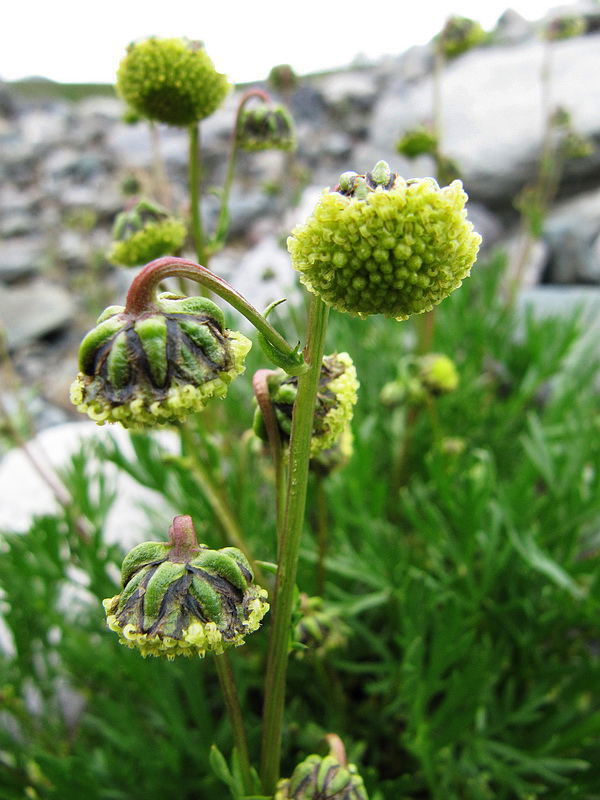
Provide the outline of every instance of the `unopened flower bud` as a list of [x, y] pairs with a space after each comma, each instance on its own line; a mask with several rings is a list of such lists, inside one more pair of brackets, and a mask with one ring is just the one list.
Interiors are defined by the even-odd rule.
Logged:
[[326, 604], [320, 596], [310, 597], [301, 594], [300, 603], [301, 616], [294, 629], [294, 640], [306, 648], [297, 650], [297, 656], [302, 657], [306, 651], [310, 651], [321, 658], [327, 652], [342, 646], [346, 643], [348, 630], [338, 613]]
[[371, 173], [361, 176], [344, 172], [338, 188], [324, 194], [307, 221], [293, 230], [287, 242], [293, 265], [300, 273], [300, 280], [308, 289], [337, 310], [364, 317], [374, 314], [400, 319], [429, 310], [461, 285], [475, 261], [481, 240], [466, 217], [464, 206], [467, 198], [459, 180], [441, 189], [433, 178], [406, 180], [389, 171], [385, 162], [379, 162]]
[[122, 266], [133, 267], [139, 266], [162, 256], [176, 254], [183, 245], [187, 233], [185, 224], [180, 220], [171, 216], [159, 206], [142, 199], [130, 209], [118, 215], [113, 228], [114, 243], [108, 257], [111, 263]]
[[270, 86], [274, 89], [281, 92], [290, 91], [296, 87], [298, 83], [298, 77], [290, 64], [281, 64], [273, 67], [270, 71], [267, 81]]
[[396, 148], [399, 153], [410, 159], [423, 155], [433, 155], [437, 152], [438, 146], [438, 137], [428, 128], [424, 127], [420, 127], [405, 132], [396, 145]]
[[310, 755], [296, 767], [290, 779], [281, 780], [278, 784], [274, 800], [346, 800], [369, 800], [363, 781], [354, 764], [342, 765], [332, 754], [325, 757], [317, 755]]
[[457, 370], [454, 361], [445, 355], [431, 353], [419, 358], [419, 376], [423, 385], [431, 394], [436, 395], [446, 394], [455, 391], [458, 386], [459, 378]]
[[444, 56], [449, 59], [454, 58], [483, 43], [486, 37], [485, 32], [479, 23], [472, 19], [459, 16], [452, 16], [447, 21], [443, 29], [439, 35], [439, 40]]
[[220, 655], [227, 647], [242, 645], [246, 635], [256, 630], [269, 607], [266, 601], [267, 592], [253, 583], [253, 575], [249, 562], [240, 550], [234, 547], [212, 550], [198, 542], [191, 518], [187, 516], [178, 516], [170, 527], [170, 543], [146, 542], [135, 547], [124, 559], [121, 576], [122, 592], [114, 597], [104, 600], [108, 626], [118, 634], [121, 642], [131, 648], [138, 648], [144, 657], [150, 655], [171, 658], [178, 655], [203, 657], [208, 650]]
[[210, 115], [220, 106], [231, 87], [225, 75], [217, 73], [201, 42], [192, 42], [182, 39], [163, 39], [151, 38], [142, 42], [130, 45], [126, 56], [120, 63], [117, 78], [117, 89], [122, 98], [132, 107], [145, 117], [176, 126], [187, 126], [197, 122]]
[[[353, 361], [346, 352], [324, 357], [316, 402], [310, 452], [311, 459], [333, 446], [351, 420], [359, 386]], [[293, 408], [298, 388], [298, 378], [294, 376], [290, 377], [282, 370], [276, 370], [268, 379], [269, 393], [279, 427], [280, 435], [285, 443], [289, 442], [291, 432]], [[254, 421], [254, 431], [259, 438], [268, 441], [260, 408], [257, 408]]]
[[71, 388], [71, 402], [99, 424], [118, 421], [125, 427], [147, 426], [182, 419], [193, 412], [202, 410], [209, 399], [224, 397], [232, 380], [244, 371], [244, 360], [251, 347], [251, 342], [240, 333], [226, 329], [223, 313], [210, 299], [197, 297], [184, 298], [166, 293], [157, 297], [153, 307], [137, 315], [129, 313], [121, 306], [111, 306], [99, 317], [97, 325], [83, 340], [79, 354], [80, 373]]
[[284, 106], [263, 103], [249, 108], [244, 108], [239, 119], [237, 132], [238, 142], [241, 149], [247, 151], [257, 151], [275, 149], [287, 151], [295, 149], [296, 143], [292, 118]]

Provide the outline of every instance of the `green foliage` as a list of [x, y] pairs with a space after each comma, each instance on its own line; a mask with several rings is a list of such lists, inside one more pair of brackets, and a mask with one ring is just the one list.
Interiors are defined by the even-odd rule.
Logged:
[[[347, 468], [326, 478], [329, 519], [326, 600], [342, 617], [348, 643], [322, 656], [307, 651], [290, 661], [282, 775], [289, 776], [330, 730], [343, 737], [349, 761], [356, 764], [372, 800], [568, 800], [598, 800], [600, 781], [597, 742], [600, 734], [599, 653], [600, 406], [592, 378], [598, 371], [599, 353], [582, 343], [579, 317], [540, 320], [505, 308], [499, 290], [502, 262], [478, 265], [463, 287], [437, 309], [433, 351], [451, 356], [461, 377], [457, 389], [418, 412], [408, 447], [409, 478], [396, 493], [390, 487], [407, 424], [405, 410], [385, 411], [379, 401], [381, 388], [395, 377], [399, 360], [414, 347], [413, 323], [332, 315], [327, 348], [350, 351], [361, 385], [354, 421], [355, 453]], [[116, 593], [122, 550], [106, 544], [101, 533], [115, 491], [84, 453], [75, 459], [65, 477], [79, 513], [91, 523], [86, 539], [68, 518], [39, 518], [27, 535], [4, 534], [0, 564], [2, 607], [16, 654], [0, 656], [0, 794], [3, 798], [79, 796], [97, 800], [221, 798], [237, 782], [231, 735], [218, 693], [218, 681], [211, 660], [162, 663], [123, 648], [105, 626], [100, 599]], [[250, 379], [234, 382], [227, 399], [188, 424], [183, 454], [168, 451], [155, 435], [131, 434], [133, 454], [112, 444], [107, 433], [103, 456], [165, 498], [164, 510], [137, 539], [164, 540], [173, 512], [192, 515], [201, 539], [213, 548], [230, 544], [231, 526], [211, 501], [211, 491], [221, 493], [253, 557], [273, 561], [276, 555], [272, 470], [251, 435], [252, 409]], [[232, 659], [254, 762], [258, 753], [267, 620]], [[298, 578], [300, 590], [314, 595], [317, 551], [311, 496]], [[441, 443], [446, 436], [459, 437], [466, 445], [451, 457]], [[248, 372], [265, 365], [258, 347], [248, 356]], [[290, 317], [287, 338], [298, 336]]]

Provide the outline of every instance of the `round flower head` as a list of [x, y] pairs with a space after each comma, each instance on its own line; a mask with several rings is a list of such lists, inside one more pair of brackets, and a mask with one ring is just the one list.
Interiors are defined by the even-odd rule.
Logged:
[[354, 764], [342, 765], [333, 754], [323, 757], [316, 755], [310, 755], [297, 766], [292, 774], [291, 778], [279, 781], [275, 795], [274, 800], [369, 800], [363, 781]]
[[81, 412], [86, 413], [99, 424], [118, 421], [125, 427], [150, 426], [183, 418], [195, 411], [200, 411], [212, 397], [223, 398], [232, 380], [244, 371], [244, 360], [251, 347], [251, 342], [240, 333], [226, 329], [223, 312], [208, 298], [183, 298], [166, 293], [157, 297], [152, 307], [137, 315], [128, 312], [121, 306], [111, 306], [99, 317], [97, 326], [83, 339], [79, 354], [80, 373], [71, 388], [71, 400]]
[[138, 545], [124, 559], [121, 577], [122, 590], [120, 594], [103, 601], [109, 627], [117, 633], [122, 644], [140, 650], [143, 656], [151, 655], [172, 658], [177, 655], [203, 657], [208, 650], [220, 655], [227, 647], [243, 645], [245, 635], [256, 631], [269, 607], [266, 601], [267, 592], [253, 583], [253, 575], [249, 562], [239, 549], [231, 547], [213, 550], [198, 542], [191, 518], [187, 516], [178, 516], [170, 527], [170, 543], [146, 542]]
[[237, 129], [238, 142], [241, 149], [247, 151], [257, 151], [273, 149], [288, 151], [295, 149], [296, 145], [292, 118], [286, 108], [281, 105], [262, 104], [249, 108], [244, 108], [241, 114]]
[[441, 189], [433, 178], [406, 180], [391, 172], [386, 162], [378, 162], [372, 171], [363, 176], [350, 172], [342, 174], [338, 188], [324, 193], [308, 221], [294, 229], [288, 243], [293, 265], [300, 273], [300, 281], [326, 303], [337, 310], [364, 317], [374, 314], [400, 319], [429, 310], [460, 286], [475, 261], [481, 240], [466, 217], [464, 206], [467, 198], [459, 180]]
[[[351, 420], [359, 386], [354, 365], [347, 352], [324, 357], [316, 402], [310, 452], [311, 459], [315, 459], [319, 454], [333, 447]], [[298, 376], [289, 377], [283, 370], [276, 370], [268, 379], [269, 395], [274, 408], [280, 434], [285, 444], [289, 442], [291, 431], [293, 407], [296, 397], [298, 385]], [[257, 408], [254, 421], [254, 431], [259, 438], [267, 442], [267, 436], [260, 408]]]
[[130, 209], [118, 215], [113, 228], [114, 243], [109, 254], [109, 260], [114, 264], [129, 267], [139, 266], [164, 255], [171, 255], [177, 252], [183, 244], [186, 236], [186, 227], [182, 221], [170, 216], [165, 210], [142, 199]]
[[130, 45], [126, 56], [121, 62], [117, 76], [117, 89], [122, 98], [144, 117], [176, 126], [188, 126], [212, 114], [222, 103], [230, 88], [226, 76], [216, 71], [202, 44], [181, 39], [160, 39], [152, 38], [140, 43]]
[[438, 38], [442, 52], [446, 58], [452, 59], [483, 43], [486, 37], [485, 31], [477, 21], [461, 16], [452, 16], [447, 21]]
[[425, 389], [434, 395], [439, 395], [451, 393], [457, 389], [459, 381], [458, 373], [454, 361], [448, 357], [442, 354], [431, 353], [420, 357], [418, 364], [419, 372], [419, 377]]
[[426, 127], [421, 127], [406, 131], [397, 143], [396, 148], [399, 153], [410, 159], [414, 159], [421, 155], [434, 155], [438, 148], [438, 138], [432, 130]]

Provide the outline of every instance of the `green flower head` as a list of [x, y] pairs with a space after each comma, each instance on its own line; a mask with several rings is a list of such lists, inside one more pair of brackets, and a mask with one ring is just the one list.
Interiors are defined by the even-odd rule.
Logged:
[[446, 355], [434, 353], [430, 353], [421, 357], [418, 362], [419, 377], [425, 389], [433, 395], [439, 395], [451, 393], [457, 389], [459, 382], [459, 377], [455, 362]]
[[266, 601], [267, 592], [253, 583], [253, 575], [249, 562], [240, 550], [231, 546], [215, 551], [198, 542], [191, 518], [187, 516], [178, 516], [170, 527], [170, 543], [146, 542], [138, 545], [126, 556], [122, 568], [122, 593], [103, 601], [108, 626], [117, 633], [122, 644], [139, 649], [144, 657], [150, 655], [172, 659], [178, 655], [203, 657], [209, 650], [220, 655], [227, 647], [243, 645], [245, 635], [256, 631], [269, 607]]
[[202, 410], [210, 399], [224, 397], [232, 380], [244, 371], [244, 360], [251, 347], [251, 342], [240, 333], [226, 329], [223, 312], [208, 298], [184, 298], [167, 293], [157, 296], [153, 307], [137, 315], [129, 313], [121, 306], [111, 306], [99, 317], [97, 325], [83, 340], [79, 354], [80, 373], [71, 388], [71, 402], [99, 424], [118, 421], [125, 427], [141, 427], [183, 419], [191, 413]]
[[163, 39], [151, 38], [140, 43], [130, 45], [125, 58], [120, 63], [117, 78], [117, 90], [124, 100], [144, 117], [175, 126], [187, 126], [197, 122], [210, 115], [221, 105], [231, 87], [225, 75], [217, 72], [200, 42], [192, 42], [182, 39]]
[[[359, 385], [352, 360], [346, 352], [324, 357], [318, 389], [311, 442], [310, 457], [314, 460], [322, 453], [334, 447], [348, 426], [353, 414], [353, 407], [357, 400], [357, 392]], [[270, 375], [268, 381], [269, 395], [273, 405], [281, 437], [285, 444], [289, 442], [291, 431], [293, 406], [296, 398], [298, 383], [297, 376], [289, 376], [282, 370], [277, 370]], [[260, 438], [267, 442], [267, 436], [261, 411], [257, 408], [254, 421], [254, 432]], [[346, 453], [348, 448], [346, 439]]]
[[391, 172], [387, 164], [381, 160], [367, 175], [345, 172], [337, 188], [325, 192], [308, 220], [294, 229], [287, 242], [293, 265], [300, 273], [301, 282], [326, 303], [337, 310], [364, 317], [374, 314], [405, 320], [409, 315], [428, 311], [459, 287], [475, 261], [481, 240], [466, 217], [465, 204], [467, 197], [459, 180], [441, 189], [433, 178], [406, 180]]
[[443, 55], [449, 59], [454, 58], [483, 43], [486, 39], [486, 35], [480, 23], [472, 19], [460, 16], [452, 16], [447, 21], [438, 38]]
[[429, 128], [424, 126], [406, 131], [396, 144], [396, 148], [399, 153], [410, 159], [414, 159], [422, 155], [433, 155], [437, 152], [438, 146], [438, 138], [433, 131]]
[[171, 216], [162, 208], [145, 200], [140, 200], [130, 209], [119, 214], [115, 221], [113, 232], [114, 243], [108, 257], [112, 264], [129, 267], [137, 267], [162, 256], [176, 254], [184, 243], [187, 231], [185, 225], [182, 221]]
[[353, 764], [343, 765], [332, 755], [324, 757], [314, 754], [309, 756], [297, 766], [289, 779], [280, 780], [273, 800], [331, 800], [369, 800], [362, 778]]
[[239, 120], [237, 132], [239, 146], [244, 151], [257, 151], [275, 149], [286, 151], [294, 150], [296, 146], [293, 121], [287, 109], [281, 105], [264, 104], [243, 109]]

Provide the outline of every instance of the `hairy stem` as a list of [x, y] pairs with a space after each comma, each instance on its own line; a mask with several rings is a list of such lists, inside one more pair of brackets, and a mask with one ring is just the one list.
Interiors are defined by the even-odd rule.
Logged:
[[295, 584], [305, 509], [313, 418], [324, 350], [329, 308], [318, 297], [312, 295], [305, 357], [309, 370], [299, 377], [297, 394], [292, 421], [285, 520], [273, 602], [273, 609], [266, 669], [261, 762], [261, 776], [264, 793], [273, 794], [279, 775], [282, 730], [285, 700], [285, 688]]

